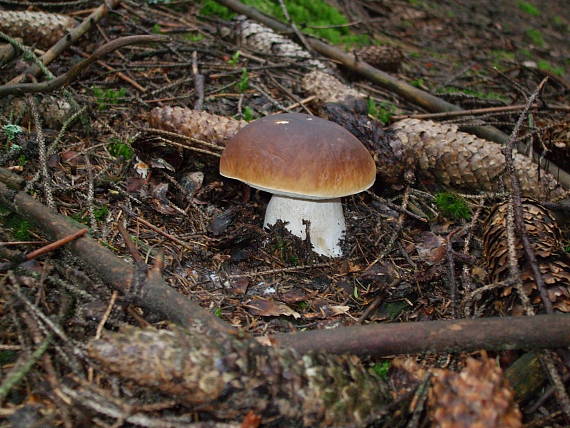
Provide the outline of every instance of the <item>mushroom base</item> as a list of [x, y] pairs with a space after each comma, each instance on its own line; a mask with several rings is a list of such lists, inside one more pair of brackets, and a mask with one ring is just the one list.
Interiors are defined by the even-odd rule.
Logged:
[[303, 223], [303, 219], [310, 222], [309, 231], [312, 248], [317, 254], [329, 257], [338, 257], [342, 255], [340, 241], [344, 236], [346, 227], [340, 198], [331, 199], [313, 200], [300, 199], [274, 194], [267, 207], [265, 216], [264, 227], [275, 224], [279, 220], [286, 222], [285, 228], [300, 239], [306, 239], [306, 227]]

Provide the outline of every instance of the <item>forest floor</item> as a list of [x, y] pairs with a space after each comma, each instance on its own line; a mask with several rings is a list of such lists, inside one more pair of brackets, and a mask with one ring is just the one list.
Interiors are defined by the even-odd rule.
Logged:
[[[47, 67], [57, 77], [112, 39], [132, 35], [168, 35], [169, 42], [128, 45], [98, 60], [63, 89], [35, 95], [41, 123], [26, 108], [25, 98], [3, 97], [0, 106], [2, 164], [23, 179], [26, 192], [89, 230], [89, 235], [123, 259], [132, 262], [137, 253], [124, 242], [127, 234], [141, 256], [138, 264], [159, 265], [168, 285], [232, 326], [256, 336], [371, 323], [394, 323], [512, 315], [521, 306], [511, 286], [483, 293], [476, 291], [491, 283], [483, 253], [484, 223], [494, 205], [505, 200], [505, 193], [481, 192], [477, 189], [449, 189], [418, 174], [414, 183], [376, 183], [371, 191], [343, 199], [348, 231], [343, 258], [331, 259], [314, 254], [306, 244], [277, 226], [269, 231], [261, 228], [269, 195], [219, 175], [219, 151], [197, 152], [186, 140], [153, 132], [147, 118], [155, 107], [174, 106], [193, 108], [201, 92], [194, 86], [196, 72], [205, 76], [202, 109], [213, 114], [247, 121], [283, 111], [319, 113], [319, 106], [309, 102], [300, 82], [309, 69], [305, 62], [247, 49], [237, 39], [231, 16], [207, 14], [201, 2], [125, 0]], [[332, 0], [350, 24], [337, 28], [367, 44], [392, 46], [402, 54], [390, 75], [465, 109], [499, 108], [481, 115], [433, 119], [464, 125], [474, 120], [511, 133], [522, 109], [501, 112], [500, 107], [525, 104], [544, 78], [548, 78], [520, 131], [536, 151], [570, 173], [570, 10], [565, 0], [533, 3], [520, 1]], [[5, 262], [0, 273], [0, 383], [0, 426], [183, 426], [159, 421], [182, 415], [193, 421], [210, 421], [208, 412], [196, 412], [164, 396], [146, 396], [155, 401], [130, 406], [132, 390], [117, 379], [98, 373], [75, 351], [104, 329], [117, 330], [124, 324], [165, 328], [170, 320], [123, 299], [74, 256], [62, 249], [23, 263], [17, 258], [47, 243], [49, 232], [3, 207], [0, 254]], [[408, 100], [322, 56], [318, 58], [332, 67], [337, 78], [368, 95], [369, 115], [387, 126], [406, 115], [429, 113]], [[543, 373], [537, 386], [518, 403], [528, 426], [568, 426], [563, 395], [554, 396]], [[63, 13], [81, 21], [100, 5], [99, 1], [52, 2], [15, 2], [0, 0], [0, 10], [30, 10]], [[411, 355], [421, 367], [460, 370], [472, 352]], [[47, 315], [63, 331], [67, 341], [57, 334], [41, 358], [25, 371], [22, 367], [52, 334], [39, 313]], [[22, 57], [0, 66], [1, 86], [23, 72], [28, 64]], [[403, 426], [430, 426], [430, 410], [415, 409], [400, 420]], [[527, 353], [517, 350], [488, 353], [506, 370]], [[364, 363], [379, 373], [389, 368], [393, 356], [368, 356]], [[65, 128], [58, 112], [67, 108], [70, 97], [82, 113]], [[560, 219], [558, 250], [570, 252], [569, 222]], [[57, 388], [71, 372], [79, 398], [69, 399]], [[563, 353], [550, 355], [561, 378], [568, 379], [568, 361]], [[19, 382], [7, 388], [7, 378], [19, 369], [25, 372]], [[126, 422], [134, 408], [149, 419]], [[344, 44], [342, 38], [336, 46], [351, 53], [361, 46]], [[90, 393], [105, 398], [96, 407]], [[281, 426], [278, 421], [263, 421], [262, 426]], [[421, 421], [408, 425], [417, 412]]]

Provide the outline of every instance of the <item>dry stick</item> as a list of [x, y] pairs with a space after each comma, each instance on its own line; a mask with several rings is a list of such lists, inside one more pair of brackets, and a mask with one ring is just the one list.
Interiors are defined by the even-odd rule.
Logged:
[[[475, 109], [455, 111], [436, 113], [415, 114], [403, 115], [395, 115], [390, 118], [395, 121], [409, 118], [420, 119], [437, 119], [481, 114], [494, 113], [510, 112], [523, 110], [527, 105], [522, 104], [517, 105], [496, 107], [492, 107]], [[538, 104], [534, 104], [530, 107], [535, 108], [539, 107]]]
[[[144, 87], [124, 73], [115, 69], [103, 61], [97, 59], [96, 63], [109, 71], [113, 72], [119, 78], [132, 86], [136, 89], [141, 92], [146, 92], [146, 88]], [[89, 54], [85, 53], [80, 49], [72, 47], [71, 50], [75, 52], [84, 58], [88, 58]]]
[[99, 48], [87, 59], [75, 65], [65, 73], [52, 80], [39, 83], [17, 84], [0, 86], [0, 97], [5, 95], [18, 94], [41, 92], [46, 92], [54, 90], [64, 85], [71, 83], [75, 77], [95, 61], [115, 50], [128, 45], [141, 43], [154, 42], [166, 42], [170, 38], [160, 35], [137, 35], [135, 36], [128, 36], [119, 38], [105, 44]]
[[44, 254], [52, 251], [63, 246], [72, 241], [84, 235], [88, 232], [88, 229], [81, 229], [74, 233], [56, 241], [42, 247], [27, 254], [25, 257], [26, 260], [31, 260], [40, 256]]
[[[44, 65], [47, 65], [60, 55], [63, 51], [86, 33], [90, 28], [108, 14], [110, 10], [115, 8], [119, 5], [121, 0], [106, 0], [77, 26], [71, 30], [54, 45], [40, 57], [40, 59]], [[36, 65], [32, 65], [21, 74], [10, 81], [9, 84], [12, 85], [19, 83], [28, 75], [36, 76], [39, 72], [41, 68]]]
[[543, 303], [548, 314], [553, 312], [552, 304], [548, 296], [542, 275], [539, 268], [534, 251], [530, 243], [523, 220], [520, 183], [514, 169], [513, 154], [514, 141], [518, 134], [523, 121], [527, 114], [530, 107], [534, 102], [538, 94], [548, 79], [549, 78], [545, 78], [529, 98], [527, 105], [521, 114], [506, 145], [503, 150], [506, 168], [508, 172], [512, 191], [512, 202], [514, 209], [514, 219], [517, 232], [521, 237], [527, 260], [530, 265]]
[[36, 136], [37, 145], [38, 147], [41, 175], [43, 179], [43, 186], [44, 194], [48, 207], [53, 208], [55, 205], [51, 185], [51, 178], [47, 163], [47, 158], [46, 145], [40, 118], [38, 112], [36, 102], [33, 96], [28, 95], [26, 99], [30, 109], [33, 120]]
[[[513, 225], [521, 238], [526, 258], [531, 267], [538, 290], [547, 313], [551, 314], [553, 310], [552, 304], [547, 293], [543, 278], [539, 268], [534, 251], [530, 243], [523, 220], [520, 183], [515, 173], [512, 154], [514, 143], [523, 121], [536, 97], [548, 79], [544, 78], [528, 99], [527, 105], [521, 114], [503, 151], [505, 158], [506, 169], [509, 175], [512, 190], [509, 200], [507, 221], [509, 245], [509, 263], [511, 277], [518, 278], [516, 282], [518, 293], [528, 314], [534, 314], [534, 310], [523, 288], [514, 243], [514, 236]], [[570, 418], [570, 399], [561, 380], [550, 353], [547, 351], [541, 354], [541, 360], [545, 366], [555, 389], [555, 395], [567, 418]]]
[[[570, 345], [570, 315], [539, 315], [534, 317], [510, 317], [491, 319], [449, 321], [434, 321], [410, 323], [373, 325], [298, 333], [270, 337], [274, 344], [293, 347], [301, 352], [316, 350], [340, 353], [347, 352], [363, 354], [389, 355], [398, 353], [466, 351], [480, 349], [511, 349], [564, 347]], [[200, 322], [217, 331], [226, 332], [236, 331], [226, 323], [180, 294], [160, 278], [155, 276], [146, 280], [139, 294], [129, 295], [135, 304], [151, 312], [159, 314], [179, 325], [188, 326]], [[135, 271], [131, 264], [117, 257], [109, 250], [88, 237], [83, 237], [69, 244], [69, 250], [100, 276], [111, 288], [127, 294], [134, 282]], [[37, 225], [48, 234], [56, 238], [66, 237], [79, 229], [65, 217], [55, 214], [25, 193], [13, 191], [0, 182], [0, 202]]]
[[205, 79], [204, 75], [199, 72], [197, 60], [197, 53], [195, 50], [192, 54], [192, 71], [194, 78], [194, 86], [198, 97], [194, 105], [194, 110], [201, 110], [203, 105], [204, 99], [204, 85]]
[[[340, 62], [351, 71], [358, 73], [387, 89], [403, 97], [407, 100], [432, 112], [462, 111], [460, 107], [445, 101], [431, 94], [399, 80], [384, 72], [335, 47], [310, 36], [306, 35], [305, 39], [309, 45], [319, 53]], [[217, 2], [235, 11], [261, 23], [280, 33], [287, 34], [295, 33], [289, 26], [261, 12], [253, 7], [245, 5], [237, 0], [217, 0]], [[499, 130], [491, 126], [466, 126], [462, 128], [482, 138], [503, 144], [508, 141], [508, 136]], [[570, 174], [552, 163], [541, 161], [539, 165], [553, 174], [563, 186], [570, 189]]]
[[[133, 295], [128, 292], [136, 281], [136, 272], [131, 264], [117, 257], [109, 250], [101, 246], [94, 240], [85, 236], [68, 244], [69, 250], [80, 259], [107, 284], [112, 288], [129, 296], [135, 304], [147, 310], [158, 314], [180, 325], [186, 326], [191, 325], [196, 321], [206, 324], [215, 330], [225, 332], [234, 331], [230, 326], [209, 312], [179, 293], [168, 285], [164, 280], [155, 276], [147, 278], [138, 294]], [[54, 238], [59, 239], [78, 231], [78, 228], [65, 217], [54, 213], [45, 206], [23, 192], [16, 192], [8, 189], [4, 184], [0, 182], [0, 202], [37, 225], [41, 229]]]
[[274, 346], [290, 346], [302, 353], [317, 350], [339, 354], [352, 353], [359, 355], [372, 355], [376, 356], [428, 352], [438, 353], [443, 352], [468, 352], [482, 349], [495, 350], [554, 348], [570, 344], [570, 315], [538, 315], [533, 317], [514, 317], [415, 322], [407, 323], [386, 323], [298, 332], [294, 333], [273, 335], [268, 338]]

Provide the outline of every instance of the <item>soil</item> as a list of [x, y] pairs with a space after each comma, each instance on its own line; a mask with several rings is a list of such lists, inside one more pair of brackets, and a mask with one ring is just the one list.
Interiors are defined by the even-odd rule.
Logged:
[[[24, 179], [27, 192], [59, 212], [88, 227], [90, 235], [125, 260], [136, 259], [117, 226], [123, 224], [146, 265], [159, 264], [167, 284], [231, 325], [255, 336], [367, 323], [400, 322], [508, 315], [520, 304], [509, 291], [474, 292], [490, 283], [483, 255], [483, 225], [491, 207], [503, 197], [473, 191], [458, 198], [468, 215], [462, 217], [437, 205], [436, 194], [448, 190], [424, 179], [382, 187], [343, 199], [348, 232], [342, 259], [331, 259], [314, 254], [306, 242], [290, 235], [280, 223], [266, 231], [261, 227], [269, 195], [218, 175], [218, 156], [172, 145], [169, 138], [151, 132], [147, 119], [150, 109], [163, 106], [193, 107], [198, 99], [193, 67], [205, 77], [203, 111], [227, 117], [253, 119], [281, 111], [306, 97], [299, 82], [308, 69], [307, 64], [249, 50], [237, 42], [231, 22], [215, 16], [201, 16], [195, 2], [127, 2], [112, 12], [48, 67], [56, 77], [110, 40], [127, 35], [162, 33], [173, 37], [169, 43], [126, 46], [95, 63], [64, 89], [53, 93], [59, 100], [71, 100], [84, 111], [68, 126], [43, 116], [43, 126], [10, 97], [3, 99], [0, 114], [3, 165]], [[523, 104], [544, 78], [549, 78], [538, 98], [539, 107], [525, 119], [521, 133], [535, 150], [569, 172], [570, 168], [570, 105], [570, 8], [565, 0], [534, 4], [538, 13], [530, 13], [522, 1], [336, 1], [331, 2], [346, 14], [353, 31], [368, 35], [378, 44], [393, 46], [404, 56], [392, 75], [466, 109]], [[33, 426], [79, 426], [110, 425], [128, 414], [129, 387], [105, 374], [93, 374], [90, 364], [69, 355], [102, 329], [115, 330], [124, 324], [165, 327], [169, 321], [116, 296], [66, 250], [60, 249], [38, 259], [19, 264], [21, 256], [46, 243], [46, 233], [4, 209], [2, 233], [4, 266], [0, 276], [9, 285], [0, 293], [0, 378], [3, 383], [17, 362], [21, 363], [39, 346], [49, 329], [17, 296], [20, 288], [38, 311], [56, 319], [69, 341], [59, 338], [35, 367], [6, 396], [0, 411], [1, 426]], [[409, 101], [321, 57], [333, 67], [338, 78], [369, 95], [393, 117], [426, 112]], [[97, 1], [22, 3], [0, 0], [3, 10], [40, 10], [70, 14], [81, 21], [99, 5]], [[544, 391], [538, 387], [520, 406], [533, 411], [523, 416], [527, 424], [549, 416], [548, 426], [568, 426], [560, 402], [552, 397], [534, 407]], [[165, 402], [170, 397], [148, 396], [149, 403], [136, 403], [148, 416], [181, 415], [208, 421], [208, 414]], [[513, 111], [444, 120], [464, 125], [473, 120], [495, 126], [509, 135], [520, 113]], [[412, 356], [424, 367], [462, 368], [468, 353]], [[124, 404], [117, 419], [89, 404], [87, 390]], [[66, 401], [54, 391], [64, 379], [83, 392], [83, 402]], [[26, 69], [26, 60], [19, 58], [2, 66], [2, 85]], [[524, 351], [490, 353], [507, 369]], [[40, 114], [56, 105], [40, 92], [36, 97]], [[559, 244], [568, 250], [570, 235], [563, 221]], [[566, 377], [568, 360], [554, 356], [558, 372]], [[364, 363], [375, 367], [392, 358], [369, 357]], [[310, 104], [292, 111], [318, 113], [319, 106]], [[5, 125], [21, 125], [22, 131], [11, 138]], [[49, 148], [45, 159], [41, 158], [41, 136]], [[429, 415], [423, 411], [421, 426], [429, 426]], [[247, 68], [248, 88], [242, 86]], [[412, 414], [401, 423], [407, 427]]]

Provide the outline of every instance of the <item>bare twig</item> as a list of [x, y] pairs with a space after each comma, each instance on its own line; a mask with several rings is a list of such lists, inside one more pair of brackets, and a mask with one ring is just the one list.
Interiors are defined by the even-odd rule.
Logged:
[[[39, 58], [45, 66], [56, 58], [68, 47], [81, 37], [95, 24], [108, 14], [109, 11], [115, 8], [120, 4], [121, 0], [106, 0], [77, 26], [74, 28], [47, 51]], [[9, 84], [14, 85], [23, 81], [26, 76], [35, 76], [39, 73], [40, 69], [36, 64], [27, 69], [21, 74], [10, 81]]]
[[99, 48], [87, 59], [75, 65], [65, 73], [52, 80], [44, 82], [23, 84], [23, 83], [0, 86], [0, 96], [15, 94], [20, 94], [51, 91], [70, 83], [85, 69], [94, 62], [113, 51], [122, 47], [133, 44], [153, 42], [166, 42], [170, 38], [160, 35], [137, 35], [135, 36], [128, 36], [119, 38], [105, 44]]

